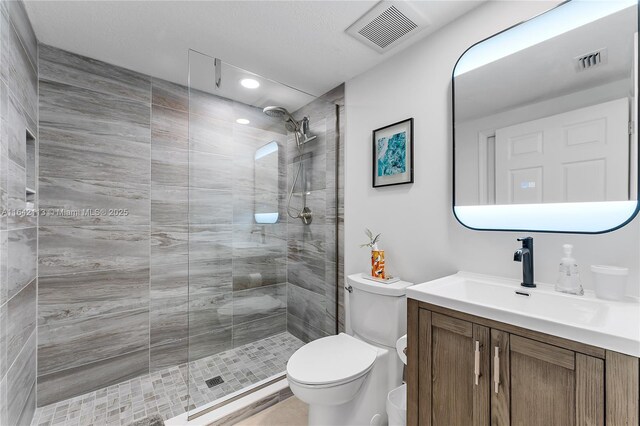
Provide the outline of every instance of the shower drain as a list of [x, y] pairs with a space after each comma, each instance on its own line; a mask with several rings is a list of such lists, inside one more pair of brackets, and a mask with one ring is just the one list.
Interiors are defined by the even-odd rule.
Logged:
[[216, 377], [206, 380], [205, 382], [209, 388], [222, 384], [224, 381], [221, 376], [216, 376]]

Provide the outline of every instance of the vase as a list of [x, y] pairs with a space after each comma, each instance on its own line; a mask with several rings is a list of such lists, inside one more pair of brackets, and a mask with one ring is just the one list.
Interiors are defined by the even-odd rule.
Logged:
[[385, 270], [384, 250], [371, 250], [371, 273], [372, 277], [383, 279], [386, 279]]

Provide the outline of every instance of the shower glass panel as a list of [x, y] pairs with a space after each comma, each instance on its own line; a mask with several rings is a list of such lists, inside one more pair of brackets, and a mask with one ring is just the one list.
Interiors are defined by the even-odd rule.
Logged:
[[[319, 98], [217, 60], [201, 53], [189, 51], [189, 188], [188, 199], [189, 221], [188, 235], [189, 255], [189, 372], [190, 418], [196, 417], [224, 401], [283, 375], [290, 356], [307, 341], [337, 333], [337, 220], [336, 148], [337, 144], [337, 109], [330, 99]], [[303, 210], [309, 213], [306, 222], [299, 216]]]

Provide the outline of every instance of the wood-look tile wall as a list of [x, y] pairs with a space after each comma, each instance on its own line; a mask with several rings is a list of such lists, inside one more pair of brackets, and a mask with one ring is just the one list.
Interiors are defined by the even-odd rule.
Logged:
[[[39, 406], [77, 395], [149, 372], [150, 300], [149, 288], [151, 233], [150, 219], [151, 169], [151, 109], [152, 85], [149, 77], [41, 44], [39, 50], [40, 175], [39, 182], [41, 209], [51, 212], [39, 220], [38, 359], [37, 401]], [[128, 214], [105, 214], [102, 209], [126, 209]]]
[[[257, 149], [274, 140], [280, 145], [279, 210], [283, 219], [287, 179], [287, 137], [283, 122], [266, 117], [260, 109], [199, 92], [190, 93], [183, 87], [47, 46], [40, 45], [40, 201], [42, 209], [127, 209], [127, 215], [50, 215], [39, 219], [38, 361], [38, 406], [44, 405], [170, 366], [181, 364], [287, 330], [287, 322], [297, 321], [298, 328], [335, 309], [330, 306], [334, 292], [327, 290], [336, 280], [319, 289], [287, 286], [287, 274], [302, 272], [303, 264], [292, 272], [287, 263], [297, 229], [284, 220], [272, 225], [256, 225], [253, 216], [254, 194], [254, 157]], [[324, 158], [321, 165], [329, 170], [311, 181], [321, 189], [317, 194], [324, 204], [327, 181], [335, 188], [334, 171]], [[318, 209], [317, 223], [326, 233], [318, 243], [324, 248], [326, 238], [335, 238], [335, 219], [325, 219], [326, 205]], [[321, 116], [311, 130], [326, 132], [321, 138], [335, 137], [336, 121]], [[305, 300], [310, 312], [287, 311], [287, 301]], [[333, 333], [334, 314], [321, 320], [323, 333]], [[237, 117], [249, 118], [249, 126], [235, 123]], [[327, 158], [333, 150], [318, 143]], [[335, 269], [335, 263], [323, 262], [323, 268]], [[329, 202], [335, 213], [335, 196]], [[325, 270], [316, 279], [325, 279]]]
[[305, 342], [336, 333], [336, 314], [338, 318], [338, 331], [344, 331], [344, 305], [343, 301], [344, 273], [342, 252], [344, 221], [343, 211], [344, 175], [344, 85], [340, 85], [294, 113], [296, 117], [310, 116], [310, 133], [318, 137], [304, 146], [304, 153], [300, 156], [293, 139], [289, 138], [287, 148], [289, 184], [292, 184], [299, 162], [303, 163], [303, 172], [300, 179], [306, 183], [297, 183], [296, 194], [308, 191], [307, 202], [314, 215], [311, 225], [303, 225], [299, 219], [288, 218], [288, 252], [287, 271], [288, 277], [287, 300], [287, 330]]
[[29, 158], [26, 151], [26, 139], [27, 129], [37, 138], [37, 68], [37, 45], [35, 36], [22, 2], [14, 1], [2, 1], [0, 5], [0, 145], [0, 226], [0, 424], [15, 425], [30, 424], [36, 405], [36, 308], [37, 282], [37, 217], [22, 214], [25, 209], [33, 211], [37, 206], [37, 195], [33, 206], [27, 204], [26, 196], [27, 176], [27, 165], [37, 159]]

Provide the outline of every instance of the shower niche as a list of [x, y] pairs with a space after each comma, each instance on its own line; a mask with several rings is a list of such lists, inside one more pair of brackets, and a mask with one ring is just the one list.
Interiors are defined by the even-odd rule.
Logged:
[[32, 210], [35, 208], [36, 192], [36, 139], [33, 133], [28, 128], [25, 132], [25, 144], [26, 160], [25, 164], [26, 180], [25, 192], [26, 210]]

